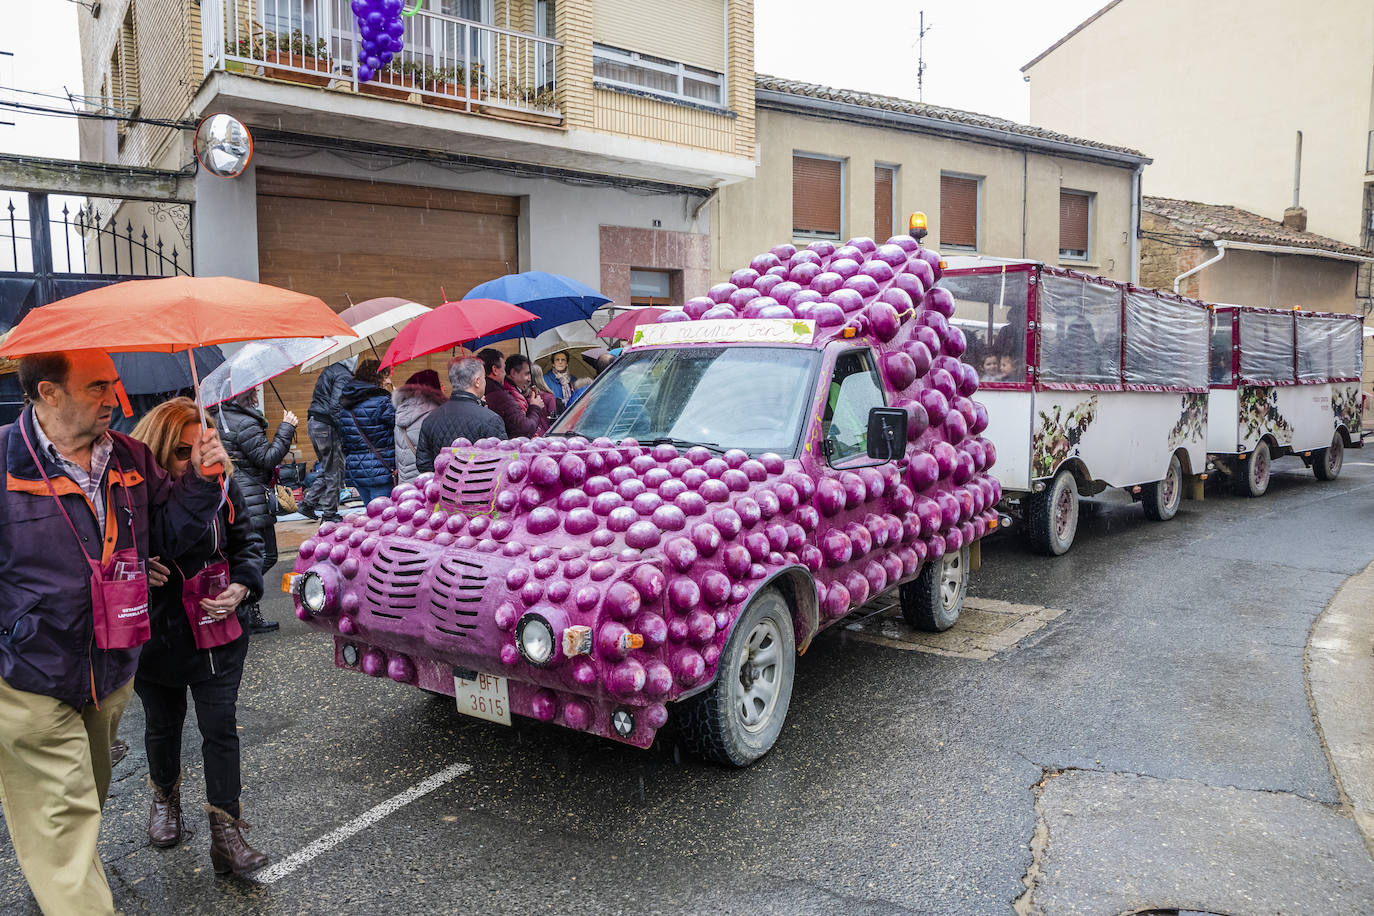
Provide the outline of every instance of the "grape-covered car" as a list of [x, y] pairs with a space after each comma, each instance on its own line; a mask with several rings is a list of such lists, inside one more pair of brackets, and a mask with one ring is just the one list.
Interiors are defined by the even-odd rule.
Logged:
[[675, 706], [683, 741], [705, 758], [741, 767], [766, 754], [779, 735], [788, 708], [796, 659], [818, 633], [886, 589], [899, 588], [903, 613], [914, 626], [941, 631], [957, 621], [967, 587], [971, 548], [998, 519], [999, 484], [986, 473], [994, 460], [973, 369], [961, 362], [964, 334], [948, 322], [954, 299], [938, 287], [940, 257], [902, 235], [880, 245], [868, 239], [775, 247], [708, 293], [638, 330], [623, 356], [539, 439], [456, 441], [429, 473], [304, 542], [288, 582], [300, 619], [333, 636], [335, 665], [456, 697], [459, 711], [505, 724], [516, 714], [647, 748]]

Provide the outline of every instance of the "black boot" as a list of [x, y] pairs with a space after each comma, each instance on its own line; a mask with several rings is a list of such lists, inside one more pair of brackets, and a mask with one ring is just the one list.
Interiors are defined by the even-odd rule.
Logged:
[[250, 634], [261, 634], [275, 631], [279, 629], [279, 622], [268, 620], [263, 617], [259, 605], [255, 604], [250, 607], [249, 627], [248, 627]]

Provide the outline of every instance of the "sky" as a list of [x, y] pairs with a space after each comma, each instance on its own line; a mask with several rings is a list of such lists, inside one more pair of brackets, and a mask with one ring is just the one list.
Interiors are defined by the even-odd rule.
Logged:
[[[1030, 97], [1019, 68], [1105, 4], [1103, 0], [755, 0], [755, 55], [757, 72], [827, 85], [917, 99], [917, 43], [919, 13], [926, 13], [924, 102], [1027, 122]], [[15, 88], [64, 96], [64, 87], [79, 93], [81, 78], [76, 18], [90, 13], [69, 0], [0, 0], [0, 53], [0, 75], [0, 99], [66, 106], [61, 100], [10, 91]], [[74, 159], [78, 154], [75, 119], [26, 114], [0, 108], [0, 122], [14, 121], [13, 127], [0, 124], [0, 151]]]

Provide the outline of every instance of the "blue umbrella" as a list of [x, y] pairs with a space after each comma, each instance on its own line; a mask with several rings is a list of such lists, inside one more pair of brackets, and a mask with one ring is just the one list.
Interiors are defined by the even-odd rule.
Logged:
[[[143, 395], [164, 394], [195, 387], [188, 360], [183, 353], [141, 352], [111, 352], [110, 355], [123, 386], [129, 395]], [[215, 369], [226, 360], [218, 345], [194, 348], [197, 374], [202, 377]]]
[[534, 337], [545, 331], [574, 321], [590, 319], [597, 308], [611, 301], [598, 291], [572, 278], [540, 271], [527, 271], [501, 277], [476, 286], [465, 295], [463, 299], [484, 298], [495, 299], [521, 306], [539, 316], [537, 320], [470, 342], [466, 346], [473, 351], [498, 341], [522, 337]]

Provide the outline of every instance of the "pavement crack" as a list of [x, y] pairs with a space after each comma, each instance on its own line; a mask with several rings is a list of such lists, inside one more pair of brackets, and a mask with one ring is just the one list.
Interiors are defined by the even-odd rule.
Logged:
[[1042, 801], [1044, 788], [1052, 780], [1063, 774], [1067, 770], [1042, 767], [1042, 776], [1031, 788], [1036, 821], [1029, 845], [1032, 855], [1031, 862], [1022, 878], [1025, 889], [1012, 903], [1014, 909], [1018, 916], [1037, 916], [1041, 912], [1034, 902], [1033, 896], [1049, 849], [1050, 841], [1048, 823], [1044, 813]]

